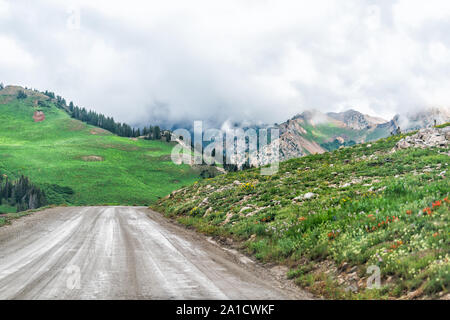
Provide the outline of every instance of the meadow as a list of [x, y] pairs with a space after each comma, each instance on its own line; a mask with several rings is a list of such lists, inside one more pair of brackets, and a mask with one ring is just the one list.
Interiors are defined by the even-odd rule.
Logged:
[[[0, 173], [14, 179], [22, 174], [28, 177], [45, 191], [49, 204], [88, 205], [147, 205], [176, 189], [190, 184], [199, 179], [199, 174], [186, 165], [179, 166], [172, 163], [170, 156], [173, 145], [162, 141], [147, 140], [119, 137], [101, 129], [71, 118], [65, 111], [56, 107], [54, 103], [47, 102], [47, 106], [37, 106], [33, 97], [21, 100], [14, 97], [2, 95], [0, 99]], [[41, 122], [33, 122], [33, 112], [42, 109], [46, 118]], [[11, 212], [11, 208], [7, 206], [2, 211]]]
[[[449, 197], [450, 189], [448, 149], [409, 149], [393, 152], [393, 148], [404, 135], [397, 135], [370, 143], [361, 144], [318, 155], [311, 155], [281, 163], [279, 172], [271, 176], [262, 176], [257, 168], [204, 180], [177, 191], [151, 206], [169, 217], [238, 248], [264, 263], [284, 264], [290, 268], [289, 276], [300, 285], [321, 296], [338, 299], [434, 298], [447, 296], [450, 282]], [[381, 283], [379, 287], [371, 285], [371, 276], [379, 270]]]

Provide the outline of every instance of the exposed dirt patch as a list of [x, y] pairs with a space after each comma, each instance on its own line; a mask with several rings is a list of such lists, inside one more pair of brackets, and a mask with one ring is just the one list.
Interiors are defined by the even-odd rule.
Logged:
[[99, 161], [104, 161], [104, 158], [100, 156], [91, 155], [89, 156], [84, 156], [80, 158], [84, 161], [92, 162]]
[[41, 111], [35, 111], [33, 117], [34, 122], [41, 122], [45, 120], [45, 114]]
[[110, 133], [110, 132], [101, 128], [92, 128], [94, 129], [90, 130], [90, 134], [95, 135], [109, 135]]

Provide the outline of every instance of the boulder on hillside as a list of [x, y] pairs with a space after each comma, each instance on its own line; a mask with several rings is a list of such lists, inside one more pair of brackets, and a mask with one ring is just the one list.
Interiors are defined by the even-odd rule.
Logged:
[[434, 147], [445, 148], [450, 146], [450, 127], [446, 127], [444, 128], [428, 128], [419, 130], [416, 134], [406, 137], [400, 140], [395, 146], [394, 151], [413, 147], [418, 148], [429, 148]]

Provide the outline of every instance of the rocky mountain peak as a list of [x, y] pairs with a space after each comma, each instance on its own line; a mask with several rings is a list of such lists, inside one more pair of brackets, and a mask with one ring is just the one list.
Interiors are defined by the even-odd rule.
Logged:
[[371, 128], [383, 123], [386, 123], [387, 121], [383, 119], [363, 114], [361, 112], [351, 109], [344, 112], [336, 113], [327, 113], [328, 116], [334, 119], [342, 122], [348, 127], [355, 130], [361, 130]]

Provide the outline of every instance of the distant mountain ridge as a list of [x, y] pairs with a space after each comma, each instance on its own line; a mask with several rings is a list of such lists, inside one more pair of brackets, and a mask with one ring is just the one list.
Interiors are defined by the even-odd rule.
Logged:
[[328, 116], [332, 118], [342, 122], [348, 127], [357, 130], [367, 129], [388, 122], [384, 119], [370, 116], [359, 112], [352, 109], [344, 112], [338, 113], [327, 113]]
[[[279, 143], [280, 161], [304, 156], [309, 154], [320, 153], [337, 149], [341, 147], [375, 140], [389, 136], [399, 130], [406, 132], [445, 123], [450, 121], [450, 110], [446, 108], [430, 108], [415, 112], [411, 112], [401, 115], [397, 115], [390, 121], [377, 117], [367, 115], [352, 109], [342, 112], [323, 113], [316, 110], [309, 110], [297, 115], [283, 123], [277, 125], [280, 131], [280, 138], [274, 141], [272, 145]], [[263, 156], [260, 160], [261, 165], [269, 163], [269, 159]], [[273, 146], [269, 146], [269, 149], [273, 150]]]

